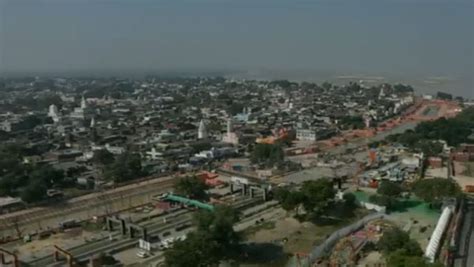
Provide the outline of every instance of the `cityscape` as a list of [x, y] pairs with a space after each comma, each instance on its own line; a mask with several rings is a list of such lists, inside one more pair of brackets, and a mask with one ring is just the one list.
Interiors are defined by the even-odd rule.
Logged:
[[[316, 1], [206, 1], [198, 2], [75, 0], [67, 3], [55, 0], [0, 1], [0, 66], [0, 267], [100, 267], [326, 267], [353, 266], [376, 267], [474, 267], [474, 99], [472, 33], [472, 3], [462, 0], [451, 3], [415, 1], [411, 3], [390, 0], [379, 3], [365, 0], [360, 3]], [[359, 75], [313, 75], [314, 70], [328, 68], [324, 73], [355, 73]], [[439, 28], [441, 10], [449, 23]], [[334, 17], [332, 24], [319, 23]], [[418, 82], [410, 83], [419, 74]]]

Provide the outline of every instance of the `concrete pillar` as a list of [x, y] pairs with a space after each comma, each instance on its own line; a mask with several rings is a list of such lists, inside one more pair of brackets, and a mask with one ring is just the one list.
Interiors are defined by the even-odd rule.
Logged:
[[127, 231], [126, 227], [126, 223], [124, 219], [120, 219], [121, 229], [121, 233], [122, 235], [126, 235], [126, 231]]
[[131, 226], [128, 226], [128, 228], [129, 238], [133, 238], [135, 233], [135, 229]]
[[247, 195], [248, 193], [248, 185], [244, 185], [246, 184], [242, 185], [243, 187], [243, 195]]
[[114, 229], [112, 220], [108, 217], [106, 219], [107, 230], [109, 231], [113, 231]]
[[3, 253], [0, 253], [0, 261], [2, 265], [5, 265], [6, 264], [5, 259], [5, 257]]
[[142, 230], [143, 239], [145, 240], [149, 239], [147, 237], [147, 230], [148, 229], [144, 228]]
[[266, 188], [263, 188], [263, 200], [266, 201], [267, 201], [267, 195], [268, 193]]
[[234, 186], [231, 182], [230, 187], [230, 191], [233, 195], [234, 191]]
[[254, 191], [255, 189], [251, 187], [249, 188], [250, 198], [253, 198], [254, 196]]

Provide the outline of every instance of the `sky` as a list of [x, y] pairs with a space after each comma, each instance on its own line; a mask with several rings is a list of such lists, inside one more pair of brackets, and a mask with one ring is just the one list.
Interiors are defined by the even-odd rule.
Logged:
[[458, 82], [456, 90], [474, 98], [474, 0], [0, 0], [0, 72], [80, 72], [125, 71], [213, 70], [246, 71], [277, 70], [290, 76], [296, 73], [329, 73], [345, 75], [360, 74], [410, 78], [420, 76], [435, 84], [443, 79]]

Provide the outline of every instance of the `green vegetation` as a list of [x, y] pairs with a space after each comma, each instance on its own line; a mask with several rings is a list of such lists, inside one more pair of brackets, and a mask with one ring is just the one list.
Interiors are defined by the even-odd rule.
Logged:
[[240, 247], [240, 236], [234, 231], [233, 226], [239, 219], [239, 215], [237, 211], [227, 206], [217, 206], [214, 212], [204, 210], [200, 210], [194, 217], [197, 230], [187, 235], [187, 240], [176, 242], [173, 247], [164, 253], [166, 266], [175, 267], [183, 267], [194, 266], [198, 267], [211, 266], [217, 266], [221, 260], [231, 259], [239, 255]]
[[346, 116], [341, 118], [339, 124], [342, 125], [343, 129], [361, 129], [365, 128], [365, 124], [364, 119], [360, 116]]
[[420, 256], [410, 256], [407, 250], [403, 249], [398, 249], [392, 253], [389, 254], [387, 258], [387, 267], [404, 267], [408, 266], [419, 267], [440, 267], [444, 266], [443, 264], [439, 263], [428, 263]]
[[440, 205], [443, 198], [450, 197], [457, 197], [462, 194], [461, 189], [457, 183], [453, 179], [437, 178], [433, 178], [431, 179], [423, 179], [416, 181], [413, 185], [412, 191], [416, 194], [415, 195], [421, 198], [425, 201], [430, 203], [431, 205], [438, 206]]
[[418, 243], [414, 240], [410, 239], [409, 235], [405, 232], [398, 228], [393, 228], [385, 231], [380, 239], [377, 244], [378, 249], [383, 253], [387, 255], [394, 251], [398, 249], [404, 249], [407, 251], [406, 254], [408, 256], [421, 256], [422, 251]]
[[377, 190], [377, 193], [383, 195], [391, 197], [398, 197], [401, 193], [403, 190], [400, 184], [389, 181], [382, 181]]
[[47, 189], [55, 187], [66, 187], [71, 184], [65, 179], [64, 171], [58, 170], [49, 165], [38, 166], [26, 164], [21, 161], [26, 152], [24, 148], [14, 144], [7, 144], [0, 147], [0, 196], [18, 196], [22, 198], [22, 200], [28, 203], [38, 202], [47, 198]]
[[386, 261], [388, 267], [400, 267], [411, 266], [432, 267], [443, 266], [443, 265], [427, 263], [423, 257], [423, 252], [419, 244], [414, 240], [409, 237], [408, 233], [403, 231], [398, 228], [393, 228], [385, 231], [380, 239], [377, 244], [378, 249], [384, 254], [387, 260]]
[[[284, 188], [279, 188], [275, 190], [275, 197], [286, 211], [297, 211], [301, 206], [304, 207], [305, 211], [311, 215], [317, 217], [322, 215], [327, 210], [335, 195], [335, 191], [332, 182], [328, 179], [319, 179], [315, 181], [305, 181], [299, 191], [294, 191]], [[347, 197], [347, 203], [351, 203], [351, 197]]]
[[381, 206], [385, 206], [388, 211], [394, 210], [398, 207], [400, 203], [397, 199], [403, 191], [402, 187], [398, 184], [390, 181], [382, 181], [379, 186], [377, 190], [377, 194], [369, 196], [369, 201], [373, 203]]
[[93, 156], [92, 161], [93, 162], [97, 164], [104, 165], [108, 165], [113, 163], [115, 159], [113, 154], [108, 151], [109, 150], [103, 149], [101, 150], [95, 151]]
[[417, 125], [414, 130], [407, 130], [405, 133], [388, 136], [387, 141], [398, 142], [412, 149], [422, 151], [429, 155], [432, 155], [441, 152], [440, 146], [435, 144], [437, 140], [444, 140], [451, 146], [457, 146], [462, 143], [474, 143], [474, 139], [470, 138], [474, 128], [474, 108], [472, 107], [466, 109], [455, 117], [450, 119], [442, 118], [429, 122], [423, 122]]
[[209, 188], [209, 186], [205, 184], [205, 182], [195, 176], [187, 176], [177, 180], [174, 186], [175, 189], [178, 194], [186, 196], [190, 198], [202, 201], [203, 200], [207, 201], [209, 198], [207, 191]]
[[106, 166], [105, 175], [106, 178], [111, 180], [117, 183], [128, 181], [141, 177], [145, 175], [145, 173], [142, 168], [140, 155], [131, 153], [130, 152], [126, 152], [117, 157], [117, 159], [112, 163]]
[[284, 153], [281, 144], [277, 143], [278, 144], [256, 144], [252, 152], [250, 159], [252, 163], [257, 164], [264, 164], [268, 166], [273, 166], [278, 163], [283, 161], [284, 159]]

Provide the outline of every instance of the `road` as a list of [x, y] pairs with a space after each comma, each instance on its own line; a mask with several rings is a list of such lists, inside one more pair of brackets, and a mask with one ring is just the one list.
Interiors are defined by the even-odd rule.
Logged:
[[473, 232], [474, 228], [474, 200], [470, 199], [467, 204], [467, 208], [464, 215], [464, 219], [461, 231], [459, 243], [458, 256], [455, 261], [454, 264], [455, 267], [470, 267], [474, 266], [474, 236]]
[[16, 237], [18, 230], [23, 234], [28, 233], [33, 233], [40, 230], [57, 228], [59, 223], [67, 219], [73, 219], [84, 220], [92, 218], [94, 216], [101, 216], [143, 205], [149, 202], [153, 196], [169, 191], [172, 187], [174, 182], [172, 177], [162, 177], [133, 184], [102, 192], [93, 193], [69, 200], [63, 203], [47, 207], [39, 207], [6, 214], [0, 216], [0, 238], [9, 236]]

